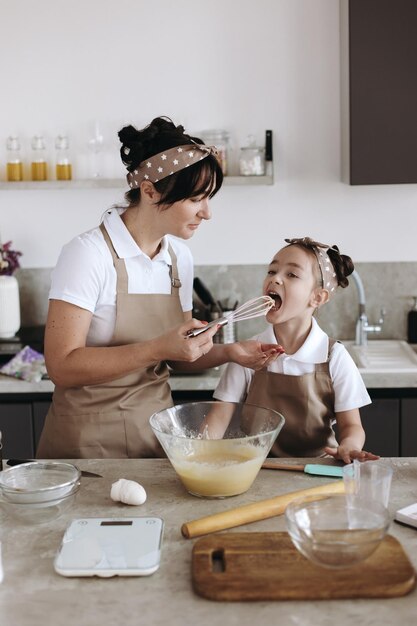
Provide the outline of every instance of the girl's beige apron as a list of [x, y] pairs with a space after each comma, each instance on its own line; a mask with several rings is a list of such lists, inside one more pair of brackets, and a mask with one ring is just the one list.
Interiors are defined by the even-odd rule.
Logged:
[[289, 375], [262, 370], [255, 372], [249, 390], [246, 402], [252, 404], [271, 408], [282, 414], [285, 419], [285, 423], [270, 451], [270, 456], [285, 457], [292, 456], [301, 457], [325, 456], [324, 446], [338, 447], [331, 424], [335, 420], [334, 407], [334, 393], [329, 371], [329, 363], [330, 353], [335, 341], [330, 338], [327, 362], [315, 365], [315, 372], [298, 376]]
[[[155, 412], [173, 405], [169, 383], [169, 372], [165, 362], [155, 362], [147, 367], [110, 382], [76, 388], [55, 388], [52, 405], [47, 415], [37, 451], [37, 458], [117, 458], [160, 457], [165, 456], [149, 425], [149, 417]], [[128, 278], [124, 260], [118, 257], [102, 223], [100, 227], [112, 255], [117, 277], [116, 314], [115, 330], [110, 345], [114, 346], [150, 340], [184, 321], [179, 295], [180, 282], [178, 275], [175, 253], [169, 245], [169, 252], [172, 261], [171, 276], [171, 294], [128, 294]]]

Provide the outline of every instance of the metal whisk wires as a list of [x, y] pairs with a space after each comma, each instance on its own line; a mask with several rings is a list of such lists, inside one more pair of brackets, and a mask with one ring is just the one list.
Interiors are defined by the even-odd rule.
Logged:
[[229, 322], [236, 322], [255, 318], [265, 316], [275, 303], [271, 297], [267, 296], [261, 296], [252, 299], [243, 304], [238, 308], [211, 322], [202, 328], [191, 330], [188, 334], [189, 337], [194, 337], [216, 325], [223, 326]]
[[243, 304], [236, 309], [225, 315], [224, 317], [231, 321], [235, 322], [259, 317], [267, 314], [270, 309], [275, 305], [274, 300], [269, 296], [261, 296], [252, 299]]

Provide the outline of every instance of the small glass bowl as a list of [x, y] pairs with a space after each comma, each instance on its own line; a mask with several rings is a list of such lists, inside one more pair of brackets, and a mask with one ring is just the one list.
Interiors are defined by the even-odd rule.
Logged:
[[52, 461], [42, 462], [35, 461], [12, 467], [0, 473], [0, 494], [5, 502], [21, 505], [31, 505], [45, 503], [58, 500], [70, 494], [75, 486], [79, 483], [81, 476], [80, 470], [72, 464]]
[[325, 495], [319, 496], [308, 496], [295, 499], [287, 507], [285, 513], [287, 528], [292, 541], [296, 548], [307, 558], [314, 563], [326, 568], [338, 569], [352, 566], [366, 559], [377, 549], [387, 532], [390, 522], [389, 511], [380, 503], [373, 500], [364, 500], [358, 497], [341, 495]]
[[3, 500], [1, 504], [4, 511], [7, 515], [24, 524], [36, 524], [49, 522], [57, 518], [69, 509], [74, 503], [81, 484], [77, 482], [66, 495], [56, 498], [41, 502], [37, 501], [33, 502], [28, 501], [22, 502], [14, 502]]

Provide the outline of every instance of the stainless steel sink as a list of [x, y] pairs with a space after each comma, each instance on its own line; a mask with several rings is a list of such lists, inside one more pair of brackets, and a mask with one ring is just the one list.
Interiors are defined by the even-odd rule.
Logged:
[[361, 346], [355, 345], [353, 341], [342, 341], [349, 352], [359, 369], [368, 372], [387, 372], [391, 371], [400, 372], [417, 372], [417, 353], [407, 342], [396, 340], [369, 340], [367, 346]]

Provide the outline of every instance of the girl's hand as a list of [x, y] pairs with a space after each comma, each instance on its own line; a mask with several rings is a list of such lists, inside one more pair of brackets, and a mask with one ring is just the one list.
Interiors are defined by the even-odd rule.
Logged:
[[277, 357], [284, 352], [281, 346], [274, 344], [262, 344], [261, 342], [253, 340], [246, 340], [248, 341], [237, 342], [229, 345], [229, 360], [238, 364], [255, 370], [259, 370], [266, 367], [271, 363], [276, 360]]
[[352, 450], [342, 445], [336, 448], [328, 447], [324, 448], [326, 453], [332, 456], [337, 460], [342, 460], [347, 464], [351, 463], [355, 459], [359, 461], [377, 460], [381, 457], [372, 453], [362, 450]]

